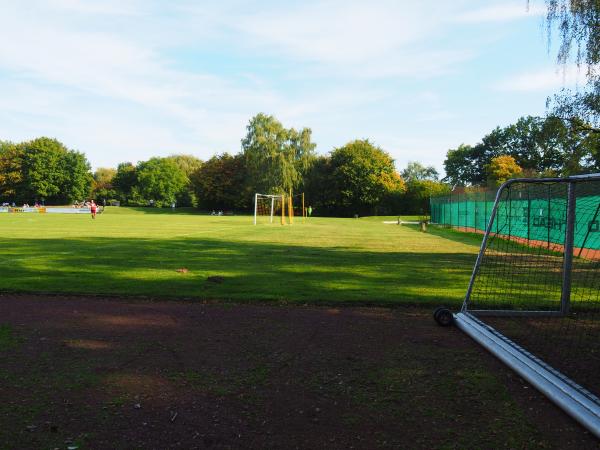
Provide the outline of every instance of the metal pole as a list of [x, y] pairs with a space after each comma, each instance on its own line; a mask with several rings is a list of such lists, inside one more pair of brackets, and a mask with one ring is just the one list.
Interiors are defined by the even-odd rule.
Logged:
[[460, 231], [460, 194], [458, 194], [458, 228]]
[[508, 222], [508, 230], [509, 242], [512, 238], [512, 192], [512, 188], [508, 190], [509, 199], [509, 203]]
[[499, 337], [497, 332], [487, 325], [485, 325], [469, 314], [458, 313], [454, 316], [456, 325], [464, 332], [514, 370], [546, 396], [592, 432], [596, 437], [600, 438], [600, 410], [597, 398], [580, 386], [569, 380], [533, 356], [505, 337]]
[[273, 223], [274, 207], [274, 198], [275, 197], [271, 196], [271, 204], [270, 219], [270, 223]]
[[513, 181], [509, 180], [500, 186], [496, 194], [496, 195], [491, 213], [481, 245], [470, 280], [463, 304], [460, 312], [466, 312], [468, 308], [472, 291], [474, 284], [475, 278], [483, 259], [489, 236], [491, 232], [498, 209], [499, 203], [503, 190], [510, 186]]
[[254, 225], [258, 224], [257, 223], [257, 203], [258, 195], [259, 194], [255, 193], [255, 197], [254, 213]]
[[531, 205], [530, 191], [530, 187], [531, 186], [527, 185], [527, 195], [528, 199], [527, 208], [527, 241], [529, 247], [530, 241], [530, 229]]
[[547, 229], [547, 248], [549, 251], [550, 247], [550, 230], [551, 214], [550, 216], [551, 210], [551, 188], [549, 184], [548, 186], [548, 200], [547, 204], [548, 210], [547, 221], [546, 225]]
[[474, 222], [473, 226], [474, 230], [477, 230], [477, 219], [479, 206], [480, 200], [480, 193], [476, 193], [473, 198], [476, 199], [472, 202], [474, 206]]
[[561, 313], [564, 315], [568, 314], [570, 306], [571, 286], [572, 265], [573, 257], [574, 233], [576, 202], [575, 191], [576, 187], [575, 183], [568, 183], [568, 189], [567, 212], [567, 219], [564, 249], [563, 274], [563, 282], [561, 294]]
[[[487, 196], [488, 192], [486, 191], [484, 191], [484, 224], [487, 222], [485, 222], [487, 219]], [[485, 224], [482, 230], [483, 231], [485, 231]]]
[[288, 202], [288, 209], [290, 225], [293, 224], [293, 218], [294, 214], [293, 209], [293, 203], [292, 190], [290, 189], [289, 197]]

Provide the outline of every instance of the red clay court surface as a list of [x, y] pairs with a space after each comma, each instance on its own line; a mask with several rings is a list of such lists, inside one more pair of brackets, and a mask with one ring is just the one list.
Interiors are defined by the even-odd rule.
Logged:
[[440, 328], [432, 321], [430, 309], [294, 307], [273, 305], [237, 305], [53, 296], [2, 295], [0, 305], [0, 449], [66, 448], [73, 445], [81, 449], [253, 448], [257, 449], [494, 448], [597, 448], [597, 441], [538, 393], [455, 328]]

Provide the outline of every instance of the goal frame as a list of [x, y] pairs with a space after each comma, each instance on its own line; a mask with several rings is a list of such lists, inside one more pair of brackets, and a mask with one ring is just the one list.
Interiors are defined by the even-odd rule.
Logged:
[[[600, 173], [557, 178], [519, 178], [508, 180], [499, 187], [491, 213], [460, 312], [453, 315], [454, 322], [459, 328], [529, 382], [572, 417], [593, 433], [596, 437], [600, 438], [600, 399], [580, 385], [506, 337], [488, 324], [479, 319], [486, 316], [564, 316], [569, 313], [571, 297], [571, 280], [574, 246], [575, 209], [576, 205], [575, 187], [577, 183], [588, 181], [600, 181]], [[482, 264], [489, 238], [493, 231], [493, 226], [503, 192], [515, 183], [567, 183], [566, 224], [564, 239], [564, 255], [562, 271], [562, 286], [560, 298], [560, 307], [553, 311], [541, 311], [535, 310], [525, 311], [470, 309], [471, 296], [477, 275]]]
[[[253, 221], [254, 225], [257, 225], [258, 207], [258, 202], [259, 198], [265, 198], [270, 199], [271, 203], [270, 208], [270, 223], [273, 223], [275, 199], [280, 199], [282, 203], [282, 209], [284, 205], [285, 196], [281, 194], [267, 194], [255, 193], [254, 200], [254, 219]], [[283, 212], [282, 215], [283, 218]]]

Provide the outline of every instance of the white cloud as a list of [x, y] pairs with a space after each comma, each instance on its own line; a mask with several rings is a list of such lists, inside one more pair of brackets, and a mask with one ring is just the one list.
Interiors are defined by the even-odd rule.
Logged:
[[388, 53], [398, 47], [415, 41], [430, 31], [434, 20], [419, 23], [416, 19], [414, 10], [403, 13], [403, 8], [370, 4], [360, 4], [349, 2], [326, 2], [317, 4], [310, 4], [297, 8], [256, 14], [242, 18], [238, 26], [242, 31], [256, 39], [257, 43], [277, 49], [290, 57], [320, 62], [348, 64], [372, 59]]
[[547, 11], [542, 5], [531, 5], [527, 6], [525, 2], [509, 3], [504, 2], [478, 9], [464, 12], [456, 16], [455, 20], [460, 23], [480, 23], [508, 21], [543, 15]]
[[128, 16], [139, 15], [141, 10], [141, 2], [133, 0], [104, 0], [100, 1], [94, 0], [49, 0], [48, 5], [63, 12], [89, 14], [116, 15], [123, 15]]
[[586, 82], [585, 68], [578, 68], [575, 64], [561, 68], [552, 67], [533, 71], [525, 72], [512, 76], [493, 85], [494, 90], [513, 92], [522, 92], [551, 91], [561, 87], [571, 87], [582, 84]]
[[[401, 2], [395, 0], [349, 1], [255, 2], [249, 5], [242, 0], [223, 0], [219, 2], [119, 0], [32, 0], [33, 4], [3, 2], [0, 35], [0, 138], [19, 140], [46, 134], [59, 138], [69, 146], [85, 151], [96, 166], [186, 150], [205, 158], [218, 151], [238, 151], [248, 118], [260, 111], [273, 114], [287, 126], [311, 126], [322, 153], [355, 137], [369, 137], [395, 146], [395, 138], [384, 135], [408, 120], [413, 125], [429, 121], [445, 121], [455, 116], [434, 93], [416, 102], [413, 97], [423, 86], [464, 69], [477, 55], [478, 45], [454, 34], [455, 18], [473, 0]], [[432, 163], [437, 140], [423, 134], [420, 141], [400, 146], [413, 159], [426, 158], [426, 163]], [[509, 17], [506, 8], [495, 9], [494, 17]], [[484, 20], [486, 16], [480, 11], [465, 20]]]
[[[368, 78], [387, 78], [401, 76], [429, 76], [442, 74], [474, 55], [470, 52], [462, 49], [449, 50], [428, 48], [423, 44], [443, 34], [446, 17], [452, 15], [455, 6], [430, 0], [419, 2], [374, 1], [369, 3], [352, 1], [331, 0], [323, 2], [307, 2], [295, 7], [286, 6], [282, 8], [235, 17], [232, 24], [243, 37], [242, 45], [255, 52], [271, 53], [285, 60], [303, 62], [314, 66], [305, 68], [305, 73], [316, 76], [340, 76]], [[436, 9], [436, 14], [431, 14], [432, 9]]]

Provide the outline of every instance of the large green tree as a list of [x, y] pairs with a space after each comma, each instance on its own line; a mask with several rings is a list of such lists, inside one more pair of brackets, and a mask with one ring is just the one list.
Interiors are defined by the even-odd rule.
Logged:
[[523, 169], [518, 165], [514, 157], [507, 155], [501, 155], [492, 159], [490, 163], [486, 167], [486, 171], [488, 175], [488, 186], [497, 186], [503, 183], [509, 179], [518, 177], [523, 174]]
[[390, 194], [384, 204], [388, 209], [387, 213], [392, 214], [427, 214], [429, 210], [429, 197], [443, 195], [449, 193], [451, 189], [450, 185], [444, 182], [438, 181], [438, 171], [433, 167], [424, 165], [419, 162], [411, 161], [401, 173], [406, 185], [406, 192]]
[[417, 180], [438, 180], [439, 174], [436, 169], [432, 166], [426, 166], [416, 161], [412, 161], [407, 164], [407, 166], [401, 173], [402, 178], [407, 182]]
[[19, 201], [19, 188], [22, 184], [23, 177], [22, 168], [23, 151], [19, 146], [11, 142], [5, 141], [0, 141], [0, 199], [4, 201]]
[[598, 137], [584, 130], [573, 128], [555, 116], [551, 116], [544, 118], [528, 116], [520, 118], [516, 123], [503, 128], [498, 127], [482, 138], [481, 142], [473, 146], [462, 145], [458, 148], [449, 150], [444, 165], [447, 181], [454, 185], [481, 185], [487, 182], [487, 167], [494, 158], [503, 155], [511, 156], [522, 169], [524, 174], [530, 176], [540, 176], [544, 175], [563, 176], [589, 172], [598, 164], [597, 155]]
[[84, 199], [90, 195], [93, 182], [93, 178], [90, 165], [84, 153], [73, 151], [69, 151], [65, 157], [64, 162], [67, 166], [66, 175], [61, 193], [58, 197], [63, 199], [67, 204], [77, 199]]
[[203, 162], [198, 158], [192, 155], [180, 154], [176, 154], [167, 157], [166, 159], [172, 160], [185, 176], [187, 180], [186, 187], [177, 194], [177, 205], [182, 206], [196, 206], [197, 200], [191, 180], [191, 176], [202, 166]]
[[137, 183], [137, 176], [136, 167], [130, 162], [119, 163], [112, 183], [116, 191], [117, 197], [122, 203], [129, 203], [133, 201], [135, 190]]
[[89, 195], [92, 179], [89, 163], [83, 153], [67, 149], [63, 144], [55, 139], [42, 137], [33, 140], [17, 144], [5, 143], [0, 144], [0, 193], [9, 201], [32, 203], [37, 200], [46, 202], [50, 204], [62, 204], [84, 199]]
[[322, 155], [316, 157], [305, 177], [305, 187], [304, 185], [306, 205], [312, 207], [316, 215], [333, 215], [337, 213], [340, 208], [337, 203], [338, 197], [334, 191], [333, 172], [331, 157]]
[[482, 155], [482, 145], [474, 146], [462, 144], [455, 149], [448, 150], [444, 164], [444, 169], [446, 173], [444, 180], [455, 186], [461, 186], [483, 182], [484, 178], [483, 169], [480, 165], [479, 161]]
[[99, 202], [106, 200], [116, 199], [117, 195], [114, 185], [114, 180], [117, 174], [117, 170], [113, 168], [101, 168], [96, 169], [93, 175], [93, 179], [92, 196]]
[[192, 155], [184, 154], [175, 154], [167, 157], [166, 159], [172, 160], [187, 177], [188, 177], [196, 171], [202, 166], [203, 162], [198, 158]]
[[248, 181], [251, 190], [264, 193], [287, 193], [295, 190], [302, 185], [304, 175], [309, 169], [314, 157], [315, 144], [311, 142], [311, 131], [308, 127], [298, 131], [292, 128], [287, 130], [275, 117], [259, 113], [251, 119], [247, 127], [246, 135], [242, 141], [242, 149], [246, 162]]
[[198, 207], [204, 209], [217, 209], [221, 210], [244, 209], [249, 208], [252, 200], [252, 193], [248, 191], [246, 184], [246, 177], [245, 158], [242, 154], [232, 155], [225, 153], [220, 155], [216, 155], [208, 160], [190, 176], [191, 181], [195, 194], [198, 199]]
[[153, 204], [159, 207], [170, 206], [172, 203], [177, 201], [179, 195], [187, 188], [189, 181], [185, 174], [180, 168], [172, 159], [156, 157], [144, 162], [139, 163], [136, 169], [137, 184], [134, 190], [134, 199], [141, 204]]
[[429, 179], [422, 179], [420, 180], [411, 180], [406, 183], [406, 191], [401, 195], [391, 195], [389, 201], [392, 208], [389, 212], [391, 214], [415, 214], [424, 215], [428, 214], [430, 207], [430, 198], [442, 195], [448, 195], [451, 191], [451, 186], [446, 183]]
[[334, 149], [331, 155], [331, 175], [332, 191], [336, 197], [334, 203], [346, 214], [370, 214], [378, 212], [378, 207], [384, 198], [391, 193], [405, 191], [405, 183], [395, 169], [394, 162], [390, 155], [367, 140], [355, 140], [342, 147]]

